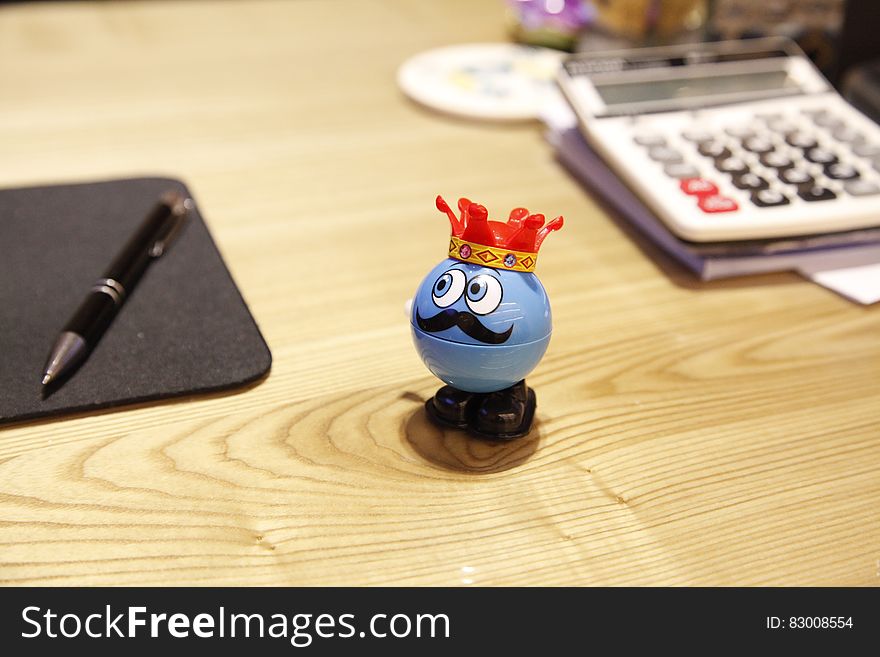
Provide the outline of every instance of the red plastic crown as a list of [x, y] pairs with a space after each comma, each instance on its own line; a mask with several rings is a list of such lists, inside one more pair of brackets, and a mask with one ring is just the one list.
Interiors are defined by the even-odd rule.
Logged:
[[516, 208], [511, 211], [507, 223], [489, 220], [486, 207], [461, 197], [458, 202], [460, 217], [456, 216], [442, 197], [437, 196], [436, 207], [447, 215], [451, 223], [452, 233], [449, 248], [449, 257], [467, 262], [500, 269], [530, 272], [534, 270], [538, 252], [544, 240], [550, 232], [561, 229], [565, 220], [560, 216], [545, 224], [545, 217], [541, 214], [530, 214], [526, 208]]

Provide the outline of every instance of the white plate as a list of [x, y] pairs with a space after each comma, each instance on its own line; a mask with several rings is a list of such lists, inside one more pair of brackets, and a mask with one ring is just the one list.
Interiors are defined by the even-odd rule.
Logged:
[[511, 121], [536, 119], [547, 102], [557, 95], [555, 77], [564, 53], [550, 49], [508, 44], [468, 44], [440, 48], [422, 53], [407, 60], [398, 70], [397, 83], [409, 97], [431, 108], [457, 115], [474, 118]]

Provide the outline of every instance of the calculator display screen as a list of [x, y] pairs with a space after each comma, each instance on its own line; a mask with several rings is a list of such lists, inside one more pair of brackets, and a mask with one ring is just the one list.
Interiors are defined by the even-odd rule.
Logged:
[[639, 103], [654, 103], [660, 101], [715, 99], [719, 96], [738, 96], [758, 93], [762, 95], [777, 90], [782, 94], [797, 90], [797, 85], [790, 77], [787, 70], [778, 69], [767, 71], [755, 71], [744, 73], [730, 73], [722, 75], [684, 76], [653, 80], [594, 82], [595, 89], [609, 110], [613, 111], [615, 106]]

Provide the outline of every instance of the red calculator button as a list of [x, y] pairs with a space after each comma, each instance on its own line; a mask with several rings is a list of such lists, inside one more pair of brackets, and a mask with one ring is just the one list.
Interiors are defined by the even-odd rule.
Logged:
[[703, 196], [699, 198], [698, 205], [701, 210], [707, 213], [715, 213], [730, 212], [738, 210], [738, 204], [733, 199], [719, 195], [714, 195], [710, 196]]
[[718, 194], [718, 189], [716, 185], [710, 181], [703, 178], [687, 178], [680, 181], [680, 188], [685, 194], [697, 196], [710, 196]]

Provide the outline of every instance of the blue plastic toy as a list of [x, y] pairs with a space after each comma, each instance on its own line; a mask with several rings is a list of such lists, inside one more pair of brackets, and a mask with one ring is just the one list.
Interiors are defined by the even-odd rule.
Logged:
[[512, 439], [529, 433], [536, 405], [535, 392], [526, 386], [524, 379], [540, 361], [549, 343], [551, 332], [551, 310], [545, 290], [533, 272], [541, 244], [549, 233], [562, 227], [564, 218], [558, 217], [545, 225], [543, 214], [529, 214], [525, 208], [514, 208], [507, 222], [489, 221], [486, 208], [465, 198], [459, 200], [460, 217], [456, 217], [444, 200], [437, 196], [437, 208], [448, 215], [452, 228], [447, 258], [431, 271], [418, 288], [412, 306], [412, 332], [416, 349], [430, 371], [447, 384], [425, 403], [428, 416], [440, 424], [470, 431], [480, 436], [495, 439]]

